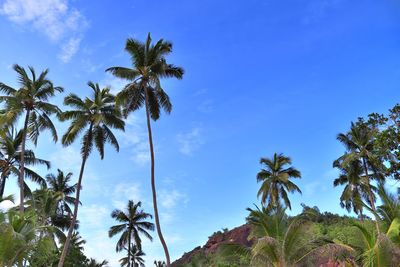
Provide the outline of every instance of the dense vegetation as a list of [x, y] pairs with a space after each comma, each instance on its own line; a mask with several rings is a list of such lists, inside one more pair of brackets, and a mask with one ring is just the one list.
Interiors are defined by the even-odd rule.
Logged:
[[[0, 83], [0, 172], [0, 202], [7, 201], [18, 203], [15, 207], [0, 212], [0, 266], [107, 266], [107, 261], [100, 262], [87, 258], [82, 251], [84, 242], [79, 233], [79, 212], [82, 184], [84, 180], [86, 163], [94, 148], [103, 160], [107, 143], [118, 151], [119, 144], [114, 132], [124, 130], [124, 119], [144, 106], [146, 116], [151, 164], [151, 183], [154, 214], [148, 213], [141, 208], [141, 202], [127, 201], [127, 210], [116, 210], [110, 215], [117, 223], [109, 229], [109, 237], [118, 236], [116, 251], [122, 253], [121, 266], [144, 266], [145, 248], [141, 247], [143, 237], [152, 240], [152, 231], [156, 230], [165, 254], [165, 261], [153, 261], [155, 266], [171, 266], [168, 247], [160, 225], [155, 182], [155, 160], [151, 122], [159, 119], [162, 110], [169, 114], [172, 110], [172, 104], [160, 81], [165, 78], [183, 78], [184, 70], [167, 62], [166, 57], [172, 50], [172, 44], [161, 39], [153, 45], [149, 34], [145, 42], [132, 39], [127, 40], [126, 49], [132, 60], [132, 67], [112, 67], [106, 70], [119, 78], [127, 80], [126, 86], [114, 97], [109, 88], [102, 88], [96, 83], [88, 82], [91, 95], [84, 98], [71, 93], [64, 98], [64, 108], [53, 105], [52, 98], [59, 93], [63, 93], [64, 89], [53, 84], [46, 69], [38, 75], [32, 67], [27, 69], [15, 64], [19, 89]], [[395, 106], [386, 114], [371, 114], [366, 118], [360, 118], [353, 122], [347, 132], [338, 134], [337, 139], [344, 146], [345, 152], [332, 163], [339, 172], [339, 177], [332, 177], [333, 186], [343, 186], [343, 191], [338, 202], [347, 211], [356, 213], [357, 217], [342, 217], [303, 205], [303, 213], [292, 217], [287, 215], [286, 210], [291, 208], [290, 193], [302, 193], [294, 179], [301, 179], [301, 172], [292, 166], [292, 159], [284, 154], [274, 153], [271, 158], [261, 158], [262, 169], [255, 175], [260, 188], [257, 194], [261, 202], [253, 208], [248, 208], [249, 215], [246, 220], [251, 229], [249, 236], [250, 246], [227, 241], [212, 255], [197, 254], [189, 265], [198, 266], [313, 266], [329, 262], [349, 266], [400, 266], [400, 199], [387, 184], [387, 180], [400, 180], [400, 106]], [[68, 146], [77, 141], [81, 142], [81, 165], [76, 184], [72, 182], [74, 174], [62, 172], [62, 165], [56, 174], [43, 175], [32, 170], [31, 166], [40, 165], [50, 168], [50, 162], [37, 157], [34, 150], [28, 149], [27, 144], [36, 146], [41, 133], [46, 130], [50, 132], [55, 143], [60, 140], [54, 120], [70, 123], [68, 128], [61, 138], [62, 145]], [[20, 189], [17, 202], [14, 195], [4, 196], [4, 190], [10, 178], [16, 178]], [[26, 183], [26, 178], [38, 184], [34, 191]]]

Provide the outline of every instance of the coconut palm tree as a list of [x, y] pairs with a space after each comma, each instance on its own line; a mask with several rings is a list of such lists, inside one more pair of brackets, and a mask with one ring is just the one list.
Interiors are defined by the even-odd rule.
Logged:
[[50, 118], [51, 115], [60, 113], [60, 109], [56, 106], [47, 102], [51, 97], [55, 96], [55, 92], [63, 92], [63, 87], [55, 87], [51, 81], [47, 77], [48, 69], [44, 70], [38, 77], [33, 68], [29, 67], [31, 78], [24, 68], [18, 65], [14, 65], [13, 69], [17, 72], [20, 89], [15, 89], [3, 83], [0, 83], [0, 91], [6, 95], [0, 96], [0, 102], [5, 102], [4, 109], [0, 114], [0, 124], [7, 125], [14, 125], [23, 114], [25, 115], [22, 133], [21, 149], [19, 167], [20, 203], [20, 211], [23, 212], [24, 208], [24, 189], [25, 165], [25, 153], [27, 136], [36, 144], [40, 132], [49, 128], [55, 143], [58, 138], [56, 129]]
[[77, 218], [83, 174], [86, 162], [94, 145], [97, 149], [102, 160], [104, 157], [104, 149], [105, 143], [109, 143], [119, 152], [119, 145], [117, 140], [110, 128], [124, 130], [124, 122], [121, 118], [120, 110], [115, 107], [115, 98], [110, 92], [109, 88], [100, 89], [99, 85], [89, 82], [88, 85], [92, 91], [92, 97], [83, 99], [72, 93], [64, 99], [64, 104], [76, 109], [64, 112], [60, 116], [61, 121], [72, 120], [71, 124], [62, 138], [62, 144], [65, 146], [71, 145], [83, 131], [82, 146], [81, 151], [82, 161], [77, 186], [72, 221], [58, 266], [61, 267], [63, 266]]
[[[358, 121], [357, 123], [352, 123], [349, 132], [337, 134], [337, 140], [343, 144], [346, 149], [346, 153], [339, 158], [338, 157], [337, 162], [344, 167], [354, 161], [359, 161], [363, 168], [365, 178], [368, 196], [368, 203], [370, 204], [374, 214], [376, 214], [376, 208], [375, 203], [376, 197], [373, 191], [371, 183], [372, 180], [376, 180], [379, 182], [384, 182], [385, 178], [383, 174], [384, 167], [381, 160], [374, 151], [375, 131], [362, 121]], [[378, 232], [380, 232], [378, 218], [376, 216], [376, 228]]]
[[[2, 132], [0, 135], [0, 170], [1, 174], [0, 179], [0, 197], [2, 197], [4, 193], [6, 181], [10, 175], [15, 175], [13, 176], [19, 177], [20, 169], [20, 161], [22, 153], [21, 148], [22, 145], [23, 131], [15, 132], [12, 126], [6, 131]], [[31, 150], [25, 150], [24, 157], [25, 166], [24, 167], [24, 171], [25, 177], [37, 183], [42, 186], [46, 185], [45, 184], [45, 180], [38, 174], [34, 171], [26, 167], [26, 165], [44, 165], [48, 168], [50, 168], [50, 162], [39, 158], [35, 158], [35, 153]], [[31, 193], [30, 192], [29, 188], [24, 181], [25, 192]]]
[[87, 267], [100, 267], [107, 266], [108, 262], [109, 261], [104, 260], [100, 263], [99, 263], [94, 259], [92, 257], [87, 265]]
[[264, 206], [268, 202], [268, 207], [273, 208], [281, 204], [281, 199], [287, 208], [291, 209], [291, 205], [288, 196], [288, 192], [292, 193], [296, 191], [301, 193], [301, 191], [297, 185], [290, 181], [291, 178], [301, 178], [301, 174], [298, 170], [291, 166], [290, 166], [292, 162], [290, 158], [285, 156], [281, 154], [274, 153], [273, 158], [261, 158], [260, 163], [264, 166], [261, 170], [257, 175], [257, 182], [263, 182], [258, 192], [258, 197], [260, 197]]
[[156, 261], [155, 259], [154, 264], [155, 266], [158, 267], [165, 267], [166, 265], [166, 263], [162, 261]]
[[154, 231], [154, 224], [146, 220], [152, 218], [152, 215], [141, 210], [141, 202], [134, 203], [132, 200], [129, 200], [126, 212], [118, 209], [114, 210], [110, 216], [120, 223], [120, 224], [111, 227], [109, 231], [109, 236], [110, 238], [116, 235], [122, 233], [117, 243], [116, 248], [117, 253], [122, 250], [127, 246], [127, 259], [128, 267], [130, 267], [131, 259], [131, 251], [132, 253], [131, 240], [133, 239], [135, 244], [140, 251], [141, 249], [141, 240], [140, 235], [143, 235], [147, 238], [152, 241], [152, 237], [148, 231]]
[[123, 266], [142, 267], [146, 266], [145, 265], [144, 263], [145, 261], [143, 258], [146, 254], [135, 245], [133, 244], [131, 244], [130, 259], [130, 263], [129, 261], [129, 257], [127, 256], [123, 258], [122, 257], [119, 261], [122, 267]]
[[289, 218], [286, 214], [284, 209], [279, 204], [275, 207], [271, 208], [264, 207], [260, 208], [256, 206], [256, 209], [247, 209], [250, 213], [246, 220], [251, 225], [251, 231], [249, 236], [249, 240], [254, 240], [253, 246], [249, 248], [242, 245], [228, 242], [222, 246], [219, 252], [221, 256], [228, 258], [234, 255], [243, 257], [247, 257], [251, 259], [251, 266], [273, 266], [278, 267], [301, 266], [316, 266], [315, 257], [314, 253], [318, 255], [318, 250], [325, 246], [326, 242], [321, 239], [316, 239], [308, 232], [310, 228], [308, 223], [306, 214], [299, 215], [293, 218]]
[[168, 248], [162, 233], [159, 217], [157, 202], [157, 198], [155, 180], [155, 161], [151, 123], [151, 119], [155, 121], [159, 119], [162, 109], [167, 113], [171, 113], [172, 107], [169, 97], [161, 86], [161, 78], [173, 78], [182, 79], [184, 72], [182, 68], [167, 63], [166, 56], [172, 52], [172, 43], [160, 39], [156, 44], [152, 44], [152, 40], [149, 33], [145, 43], [134, 39], [128, 39], [126, 43], [125, 49], [131, 57], [132, 61], [132, 68], [122, 67], [113, 67], [106, 70], [117, 77], [130, 81], [117, 96], [117, 104], [124, 108], [124, 115], [128, 116], [129, 113], [145, 107], [148, 133], [150, 155], [151, 161], [151, 183], [154, 213], [157, 232], [165, 254], [168, 267], [170, 266], [170, 260]]
[[54, 174], [49, 174], [46, 176], [47, 186], [56, 194], [58, 201], [58, 207], [57, 207], [59, 211], [63, 216], [65, 212], [71, 215], [72, 211], [69, 205], [73, 205], [76, 199], [72, 195], [76, 190], [77, 184], [71, 185], [69, 183], [72, 177], [72, 173], [70, 172], [65, 175], [64, 172], [59, 169], [56, 177]]
[[345, 166], [339, 161], [335, 161], [332, 166], [340, 170], [340, 176], [333, 181], [334, 187], [345, 185], [342, 194], [340, 198], [340, 203], [341, 207], [346, 209], [349, 213], [352, 209], [356, 214], [360, 215], [361, 220], [363, 220], [363, 199], [368, 199], [369, 193], [369, 187], [365, 178], [363, 168], [359, 161], [354, 161], [350, 162]]

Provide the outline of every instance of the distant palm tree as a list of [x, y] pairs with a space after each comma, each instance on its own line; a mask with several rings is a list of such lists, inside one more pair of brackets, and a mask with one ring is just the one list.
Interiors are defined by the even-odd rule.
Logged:
[[339, 177], [335, 179], [333, 183], [335, 187], [341, 185], [345, 185], [342, 194], [340, 198], [340, 203], [341, 207], [346, 209], [349, 213], [352, 209], [356, 214], [360, 215], [361, 220], [363, 220], [363, 204], [362, 200], [365, 198], [368, 199], [369, 195], [369, 187], [365, 178], [364, 171], [362, 166], [359, 161], [354, 161], [350, 162], [345, 166], [338, 161], [334, 161], [333, 167], [339, 168], [340, 172]]
[[110, 93], [109, 88], [100, 89], [99, 85], [89, 82], [88, 85], [92, 89], [93, 93], [92, 97], [83, 100], [73, 93], [65, 98], [64, 104], [76, 109], [64, 112], [60, 116], [61, 121], [72, 120], [71, 124], [67, 131], [62, 138], [62, 142], [64, 146], [68, 146], [74, 142], [80, 133], [85, 132], [83, 136], [81, 152], [82, 156], [82, 163], [78, 180], [72, 221], [58, 266], [61, 267], [63, 266], [77, 218], [81, 187], [84, 170], [87, 159], [95, 145], [102, 160], [104, 157], [104, 146], [107, 142], [113, 146], [119, 152], [119, 145], [117, 140], [110, 128], [124, 130], [124, 122], [121, 118], [120, 112], [115, 105], [115, 97]]
[[55, 92], [63, 92], [63, 88], [53, 86], [53, 83], [47, 78], [48, 70], [45, 70], [37, 77], [33, 68], [29, 67], [31, 78], [23, 67], [14, 64], [13, 68], [17, 73], [19, 83], [21, 87], [19, 89], [15, 89], [3, 83], [0, 83], [0, 91], [6, 95], [0, 97], [0, 102], [5, 102], [4, 110], [0, 114], [0, 124], [10, 125], [14, 125], [22, 114], [25, 113], [24, 124], [22, 132], [21, 152], [19, 172], [20, 198], [20, 211], [23, 212], [24, 194], [25, 160], [26, 141], [28, 133], [30, 138], [36, 145], [39, 132], [49, 128], [55, 143], [58, 139], [56, 129], [51, 120], [50, 115], [59, 114], [60, 110], [57, 106], [47, 102], [51, 97], [55, 96]]
[[108, 262], [109, 261], [104, 260], [100, 263], [99, 263], [94, 259], [92, 257], [87, 265], [87, 267], [100, 267], [107, 266]]
[[290, 200], [289, 200], [287, 192], [292, 193], [296, 191], [301, 193], [301, 191], [297, 185], [290, 181], [290, 178], [301, 178], [301, 173], [295, 168], [290, 166], [292, 162], [290, 158], [283, 155], [275, 153], [272, 158], [261, 158], [260, 161], [264, 168], [257, 174], [257, 182], [263, 182], [258, 192], [258, 197], [261, 196], [261, 200], [264, 205], [268, 202], [268, 207], [273, 208], [280, 205], [280, 200], [282, 199], [286, 207], [291, 208]]
[[158, 267], [165, 267], [166, 265], [167, 264], [163, 261], [156, 261], [155, 259], [154, 264], [155, 266]]
[[141, 240], [140, 235], [143, 235], [150, 240], [152, 240], [152, 236], [150, 235], [148, 231], [154, 231], [154, 224], [146, 220], [153, 217], [151, 214], [147, 213], [140, 209], [141, 205], [141, 202], [135, 203], [131, 200], [128, 203], [126, 212], [118, 209], [114, 210], [110, 216], [120, 223], [120, 224], [111, 227], [109, 231], [109, 236], [110, 238], [116, 235], [122, 233], [117, 243], [116, 248], [116, 252], [122, 251], [128, 245], [127, 254], [127, 259], [128, 267], [130, 267], [130, 259], [132, 250], [131, 243], [132, 238], [137, 248], [137, 249], [141, 250]]
[[[14, 131], [13, 127], [11, 127], [6, 131], [2, 132], [0, 135], [0, 170], [1, 174], [0, 179], [0, 197], [2, 197], [4, 193], [6, 181], [11, 174], [19, 178], [20, 168], [20, 161], [22, 153], [21, 148], [23, 134], [22, 130], [18, 132]], [[39, 158], [36, 158], [34, 152], [31, 150], [25, 150], [24, 157], [25, 165], [44, 165], [48, 168], [50, 168], [50, 162]], [[46, 184], [45, 180], [38, 174], [34, 171], [24, 166], [24, 171], [25, 177], [43, 186]], [[29, 188], [24, 181], [25, 191], [30, 192]]]
[[70, 209], [69, 204], [73, 205], [75, 202], [75, 197], [70, 196], [76, 191], [77, 184], [71, 185], [69, 183], [73, 174], [70, 172], [65, 175], [59, 168], [58, 170], [57, 177], [53, 174], [48, 174], [46, 177], [47, 184], [50, 189], [56, 194], [58, 201], [58, 205], [57, 207], [63, 216], [65, 211], [69, 214], [73, 213], [72, 212], [71, 207]]
[[119, 261], [122, 267], [123, 266], [142, 267], [146, 266], [145, 265], [144, 263], [145, 261], [143, 258], [146, 254], [135, 245], [133, 244], [131, 244], [130, 259], [131, 259], [129, 264], [129, 257], [127, 256], [123, 258], [122, 257]]
[[[376, 180], [380, 182], [384, 182], [385, 178], [382, 172], [384, 167], [374, 151], [374, 143], [375, 139], [374, 137], [375, 131], [362, 122], [360, 121], [357, 123], [352, 123], [349, 132], [338, 134], [337, 139], [340, 142], [346, 147], [346, 153], [337, 160], [338, 164], [345, 166], [349, 164], [353, 161], [359, 161], [363, 168], [365, 177], [368, 196], [368, 203], [370, 204], [374, 214], [376, 214], [376, 210], [375, 203], [376, 197], [371, 187], [371, 180]], [[376, 216], [376, 228], [378, 233], [380, 233], [378, 218]]]
[[155, 164], [153, 142], [151, 124], [150, 119], [158, 120], [162, 109], [169, 114], [172, 109], [172, 105], [168, 96], [161, 86], [161, 78], [173, 78], [182, 79], [184, 72], [182, 68], [167, 63], [165, 57], [172, 52], [172, 43], [160, 39], [156, 44], [151, 44], [152, 40], [149, 33], [145, 43], [134, 39], [128, 39], [126, 43], [125, 50], [130, 54], [132, 61], [132, 68], [120, 67], [113, 67], [106, 70], [117, 77], [128, 80], [129, 82], [122, 91], [117, 94], [117, 104], [124, 106], [124, 115], [128, 116], [129, 113], [137, 110], [144, 106], [146, 111], [147, 127], [148, 131], [151, 165], [151, 183], [155, 222], [159, 238], [164, 250], [168, 267], [170, 266], [170, 258], [167, 245], [162, 234], [159, 218], [157, 203], [156, 187], [155, 182]]

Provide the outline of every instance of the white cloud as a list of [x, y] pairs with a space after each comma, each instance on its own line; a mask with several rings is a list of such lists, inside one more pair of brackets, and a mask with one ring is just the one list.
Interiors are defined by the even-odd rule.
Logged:
[[186, 204], [188, 200], [186, 195], [175, 189], [171, 191], [163, 190], [160, 191], [159, 195], [161, 206], [167, 209], [171, 209], [175, 207], [178, 203], [182, 203]]
[[5, 0], [0, 6], [0, 15], [4, 15], [11, 21], [19, 25], [34, 29], [38, 32], [43, 33], [47, 38], [53, 42], [63, 42], [63, 43], [59, 57], [63, 62], [68, 62], [71, 58], [78, 50], [80, 44], [81, 38], [75, 36], [81, 36], [82, 32], [88, 27], [88, 23], [86, 19], [77, 9], [70, 7], [67, 0]]
[[78, 51], [81, 40], [81, 38], [70, 38], [67, 43], [63, 44], [61, 48], [61, 53], [60, 51], [59, 57], [64, 63], [68, 63], [71, 59], [77, 52]]
[[105, 219], [109, 216], [110, 216], [111, 211], [106, 208], [106, 207], [100, 205], [94, 204], [90, 204], [92, 205], [84, 205], [80, 207], [79, 216], [78, 216], [81, 223], [83, 225], [87, 228], [89, 227], [94, 229], [99, 228], [104, 225], [103, 224]]
[[177, 139], [179, 144], [180, 144], [180, 152], [185, 155], [192, 155], [195, 150], [197, 150], [200, 146], [204, 144], [204, 140], [202, 134], [202, 129], [198, 127], [194, 127], [190, 132], [186, 133], [181, 133], [177, 135]]
[[120, 183], [116, 185], [112, 194], [112, 202], [114, 207], [123, 210], [125, 210], [127, 203], [128, 200], [131, 200], [135, 202], [142, 201], [143, 203], [143, 200], [141, 194], [141, 187], [139, 183]]

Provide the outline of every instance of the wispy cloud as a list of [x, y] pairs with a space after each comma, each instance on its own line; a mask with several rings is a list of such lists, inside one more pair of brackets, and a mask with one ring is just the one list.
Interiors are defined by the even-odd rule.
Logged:
[[198, 127], [195, 127], [190, 131], [186, 133], [181, 133], [177, 135], [177, 139], [179, 144], [180, 144], [180, 152], [185, 155], [192, 155], [194, 151], [198, 149], [200, 146], [204, 144], [204, 139], [202, 133], [202, 128]]
[[86, 19], [77, 9], [70, 7], [67, 0], [5, 0], [0, 6], [0, 14], [5, 16], [11, 21], [19, 25], [34, 29], [38, 32], [44, 34], [50, 41], [58, 43], [63, 43], [59, 57], [64, 62], [68, 62], [77, 51], [78, 51], [84, 30], [88, 27], [88, 23]]

